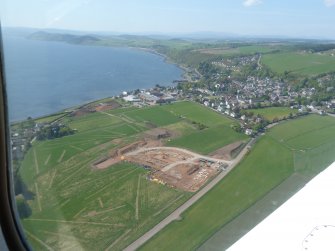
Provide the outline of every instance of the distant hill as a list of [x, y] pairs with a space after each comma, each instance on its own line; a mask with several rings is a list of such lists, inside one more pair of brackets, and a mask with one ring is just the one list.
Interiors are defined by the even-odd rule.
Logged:
[[36, 40], [53, 41], [57, 41], [70, 43], [75, 44], [91, 44], [100, 41], [100, 38], [90, 35], [76, 35], [68, 34], [50, 33], [42, 31], [38, 31], [27, 36], [27, 38]]

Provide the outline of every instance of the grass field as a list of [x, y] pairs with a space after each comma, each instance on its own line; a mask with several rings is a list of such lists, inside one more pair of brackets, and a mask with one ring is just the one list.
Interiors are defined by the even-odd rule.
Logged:
[[[223, 230], [227, 223], [237, 217], [249, 207], [262, 198], [270, 191], [293, 175], [298, 174], [308, 181], [335, 160], [335, 131], [333, 127], [335, 119], [330, 117], [323, 117], [315, 115], [305, 117], [283, 123], [273, 128], [257, 142], [253, 149], [237, 167], [205, 196], [182, 215], [182, 220], [170, 224], [143, 246], [139, 250], [193, 250], [197, 248], [219, 230]], [[310, 144], [314, 139], [318, 139], [319, 129], [325, 130], [321, 135], [327, 135], [328, 140], [320, 139], [317, 144]], [[306, 140], [305, 146], [299, 136], [303, 135]], [[293, 149], [293, 145], [300, 148]], [[310, 148], [306, 150], [306, 146]]]
[[208, 154], [224, 146], [239, 140], [247, 139], [248, 137], [242, 134], [235, 132], [230, 126], [234, 121], [203, 106], [189, 102], [179, 102], [171, 105], [163, 106], [161, 107], [169, 113], [184, 119], [192, 123], [200, 123], [207, 126], [208, 128], [198, 131], [194, 131], [190, 133], [187, 133], [180, 137], [172, 140], [167, 143], [166, 145], [184, 148], [203, 154]]
[[[43, 141], [35, 141], [32, 147], [27, 153], [20, 169], [20, 175], [34, 198], [27, 201], [33, 211], [30, 217], [23, 220], [24, 229], [35, 250], [44, 250], [49, 249], [60, 250], [120, 250], [147, 231], [190, 197], [192, 194], [151, 182], [146, 179], [148, 171], [132, 164], [122, 163], [104, 170], [94, 170], [90, 167], [95, 161], [107, 155], [111, 149], [125, 145], [140, 139], [144, 131], [156, 126], [161, 126], [177, 132], [181, 141], [185, 141], [184, 137], [191, 134], [198, 135], [192, 142], [197, 144], [205, 139], [204, 144], [209, 144], [204, 149], [208, 152], [244, 136], [231, 131], [229, 126], [232, 121], [223, 116], [197, 104], [189, 102], [182, 102], [163, 106], [156, 106], [140, 109], [131, 107], [117, 109], [106, 112], [98, 112], [76, 117], [62, 117], [62, 122], [77, 130], [74, 135], [56, 139]], [[209, 128], [200, 132], [192, 122], [205, 123]]]
[[297, 113], [297, 110], [295, 109], [291, 109], [287, 107], [268, 107], [270, 108], [252, 109], [246, 111], [251, 112], [253, 112], [255, 116], [256, 115], [260, 115], [267, 119], [267, 120], [271, 121], [275, 118], [281, 119], [285, 117], [289, 117], [290, 113], [292, 113], [292, 115]]
[[190, 121], [192, 121], [200, 123], [210, 127], [213, 126], [225, 124], [223, 125], [229, 125], [233, 123], [234, 122], [230, 119], [214, 111], [199, 104], [185, 101], [181, 102], [177, 102], [170, 105], [162, 106], [162, 110], [163, 109], [167, 111], [176, 116], [181, 117]]
[[167, 143], [168, 146], [172, 146], [179, 147], [187, 149], [203, 154], [208, 154], [226, 145], [230, 144], [239, 140], [247, 139], [247, 136], [236, 132], [232, 129], [224, 125], [220, 125], [222, 126], [218, 126], [198, 131], [192, 133], [173, 140]]
[[262, 57], [262, 62], [269, 67], [274, 71], [278, 73], [283, 73], [286, 71], [296, 73], [302, 75], [306, 75], [311, 76], [329, 72], [334, 71], [335, 63], [335, 57], [327, 55], [323, 55], [307, 53], [278, 53], [274, 54], [267, 54]]
[[35, 120], [36, 123], [49, 123], [54, 121], [59, 118], [63, 117], [66, 114], [64, 113], [59, 113], [61, 114], [57, 114], [43, 117], [36, 119]]
[[221, 55], [228, 56], [239, 55], [237, 54], [245, 55], [259, 53], [267, 53], [276, 50], [277, 48], [276, 46], [272, 46], [266, 45], [268, 46], [262, 45], [252, 45], [248, 46], [243, 46], [234, 48], [230, 47], [223, 47], [204, 49], [199, 49], [195, 51], [206, 54]]

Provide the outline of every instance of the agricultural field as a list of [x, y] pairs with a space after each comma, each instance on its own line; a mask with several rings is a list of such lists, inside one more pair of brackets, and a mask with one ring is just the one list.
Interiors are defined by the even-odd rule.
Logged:
[[[228, 223], [232, 220], [237, 218], [250, 207], [284, 182], [297, 176], [306, 182], [323, 170], [335, 160], [335, 131], [333, 127], [335, 119], [327, 116], [311, 115], [282, 123], [271, 129], [259, 139], [250, 152], [235, 169], [230, 172], [224, 179], [182, 215], [182, 219], [172, 223], [141, 247], [140, 250], [193, 250], [198, 248], [219, 230], [224, 231], [226, 226], [231, 228]], [[296, 191], [302, 184], [301, 182], [291, 183], [284, 190], [283, 186], [278, 194], [287, 193], [292, 194], [292, 190]], [[301, 139], [302, 135], [306, 141], [306, 146]], [[328, 136], [319, 139], [320, 134]], [[270, 201], [275, 201], [277, 197], [272, 197]], [[314, 140], [318, 141], [314, 144], [310, 144]], [[236, 233], [241, 235], [243, 231]]]
[[168, 146], [173, 146], [188, 149], [203, 154], [208, 154], [224, 146], [240, 140], [246, 140], [248, 137], [242, 134], [235, 132], [230, 126], [233, 122], [232, 120], [207, 108], [200, 105], [189, 102], [179, 102], [167, 106], [163, 106], [163, 109], [171, 113], [192, 123], [199, 123], [208, 127], [202, 130], [192, 132], [172, 140], [167, 143]]
[[173, 146], [187, 149], [203, 154], [208, 154], [222, 147], [237, 141], [240, 140], [244, 140], [248, 139], [248, 136], [238, 133], [229, 127], [224, 125], [220, 125], [222, 126], [218, 126], [194, 132], [190, 134], [172, 140], [167, 143], [168, 146]]
[[209, 127], [225, 124], [223, 125], [230, 125], [234, 122], [230, 118], [226, 117], [199, 104], [185, 101], [182, 102], [177, 102], [170, 105], [162, 106], [161, 108], [169, 112], [174, 115], [187, 120], [191, 122], [195, 122], [203, 124]]
[[297, 113], [298, 111], [295, 109], [291, 109], [287, 107], [268, 107], [270, 108], [252, 109], [246, 110], [247, 112], [251, 112], [255, 115], [260, 115], [264, 117], [266, 119], [270, 121], [274, 121], [272, 120], [276, 118], [279, 119], [283, 119], [284, 117], [288, 118], [291, 113], [293, 115]]
[[282, 74], [286, 71], [300, 75], [312, 76], [334, 71], [335, 63], [335, 57], [329, 55], [325, 55], [313, 53], [304, 53], [283, 53], [267, 54], [262, 57], [262, 63], [266, 65], [275, 72]]
[[[61, 122], [76, 130], [75, 134], [56, 139], [41, 141], [35, 141], [25, 157], [19, 170], [19, 174], [27, 189], [25, 194], [27, 202], [32, 211], [31, 215], [22, 220], [25, 232], [35, 250], [55, 249], [82, 250], [121, 250], [155, 225], [190, 197], [192, 193], [153, 182], [147, 178], [149, 171], [137, 165], [122, 161], [108, 168], [100, 170], [92, 168], [95, 162], [108, 156], [112, 150], [125, 146], [142, 139], [146, 131], [156, 127], [162, 127], [175, 132], [176, 139], [198, 134], [205, 138], [211, 137], [212, 145], [208, 145], [207, 153], [231, 142], [246, 137], [240, 134], [232, 133], [230, 127], [231, 120], [209, 109], [190, 102], [180, 102], [169, 105], [155, 106], [141, 109], [130, 107], [91, 113], [78, 116], [66, 115]], [[204, 123], [208, 128], [200, 131], [193, 122]], [[221, 134], [222, 138], [212, 137], [217, 133]]]
[[245, 55], [259, 53], [269, 53], [279, 48], [277, 46], [267, 45], [251, 45], [249, 46], [242, 46], [234, 48], [228, 46], [226, 47], [211, 48], [205, 49], [200, 49], [196, 50], [196, 51], [204, 54], [230, 56], [235, 56], [241, 54], [241, 55]]
[[52, 115], [39, 118], [34, 120], [37, 123], [49, 123], [54, 121], [66, 115], [66, 113], [60, 113], [58, 114]]

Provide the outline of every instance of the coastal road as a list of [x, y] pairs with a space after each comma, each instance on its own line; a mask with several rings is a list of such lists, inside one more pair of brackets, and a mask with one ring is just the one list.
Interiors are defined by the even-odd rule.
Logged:
[[180, 215], [196, 202], [203, 196], [219, 182], [238, 164], [247, 153], [249, 149], [254, 143], [256, 139], [252, 139], [243, 149], [234, 160], [231, 161], [231, 162], [225, 171], [223, 171], [204, 187], [193, 196], [187, 201], [168, 216], [154, 227], [131, 244], [123, 250], [128, 251], [133, 251], [137, 249], [151, 238], [161, 230], [173, 221], [180, 219]]

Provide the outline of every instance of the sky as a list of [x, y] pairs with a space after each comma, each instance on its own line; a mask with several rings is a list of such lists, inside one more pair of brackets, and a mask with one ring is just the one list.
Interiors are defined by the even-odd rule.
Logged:
[[313, 38], [328, 38], [335, 39], [335, 0], [28, 0], [2, 0], [0, 6], [1, 22], [3, 26], [17, 27], [50, 28], [86, 31], [103, 31], [127, 33], [164, 33], [168, 34], [177, 33], [211, 32], [253, 36], [279, 36]]

